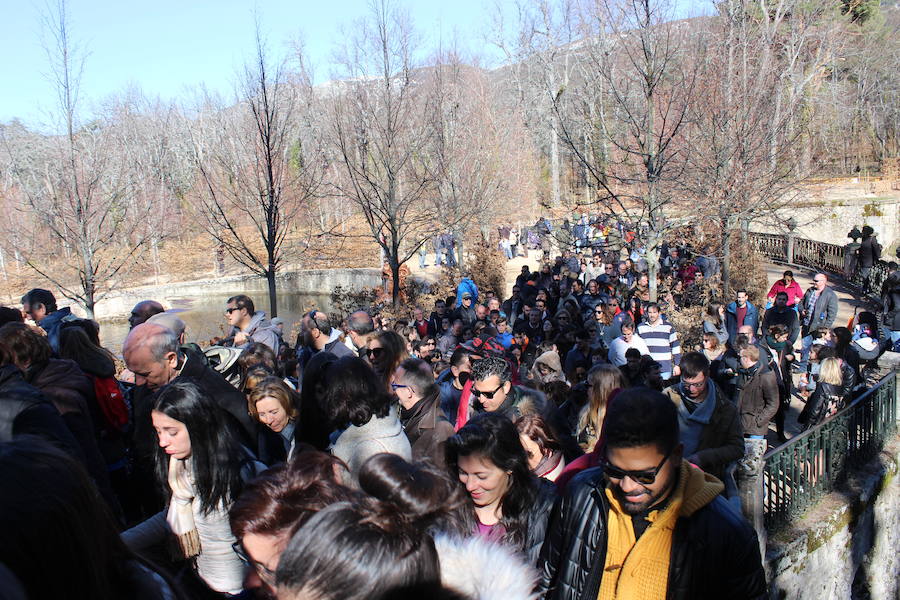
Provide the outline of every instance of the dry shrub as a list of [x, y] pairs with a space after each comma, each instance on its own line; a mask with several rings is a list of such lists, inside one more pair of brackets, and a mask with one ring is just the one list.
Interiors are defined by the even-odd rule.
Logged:
[[366, 287], [356, 290], [339, 285], [334, 287], [330, 297], [332, 309], [329, 317], [332, 323], [339, 323], [345, 319], [353, 312], [362, 309], [370, 311], [376, 297], [376, 289]]
[[478, 287], [480, 299], [489, 291], [493, 291], [497, 296], [502, 298], [506, 293], [506, 259], [504, 254], [497, 248], [497, 244], [491, 241], [487, 242], [479, 238], [470, 245], [470, 250], [467, 257], [467, 269], [469, 276]]
[[[753, 250], [749, 243], [744, 243], [739, 240], [732, 244], [731, 267], [731, 279], [730, 286], [731, 290], [743, 289], [747, 291], [750, 301], [757, 305], [763, 304], [769, 287], [766, 272], [764, 268], [765, 259]], [[728, 301], [733, 299], [729, 294]]]

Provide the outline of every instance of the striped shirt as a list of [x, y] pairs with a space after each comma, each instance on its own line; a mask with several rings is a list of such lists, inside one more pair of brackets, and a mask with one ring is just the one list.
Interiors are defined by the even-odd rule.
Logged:
[[655, 326], [645, 322], [638, 325], [638, 333], [649, 349], [651, 358], [661, 364], [661, 376], [664, 380], [672, 377], [673, 366], [680, 364], [681, 350], [675, 329], [672, 325], [661, 320]]

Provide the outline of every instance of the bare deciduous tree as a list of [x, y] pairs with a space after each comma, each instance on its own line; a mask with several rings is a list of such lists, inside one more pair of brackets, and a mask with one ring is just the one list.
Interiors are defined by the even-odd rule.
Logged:
[[25, 264], [60, 290], [63, 295], [79, 304], [93, 318], [96, 303], [111, 291], [122, 272], [134, 263], [138, 251], [145, 246], [153, 229], [154, 200], [137, 193], [137, 185], [131, 176], [134, 157], [130, 148], [119, 146], [117, 123], [113, 118], [101, 116], [82, 124], [78, 111], [79, 87], [83, 64], [82, 54], [71, 38], [66, 3], [59, 0], [45, 20], [45, 28], [53, 42], [47, 46], [53, 82], [58, 98], [59, 135], [41, 138], [38, 149], [31, 149], [4, 136], [4, 141], [11, 159], [11, 170], [30, 217], [36, 220], [31, 242], [17, 248]]
[[429, 210], [434, 193], [434, 180], [425, 168], [424, 163], [430, 142], [430, 132], [424, 117], [421, 76], [414, 61], [414, 33], [407, 15], [394, 7], [386, 0], [373, 0], [371, 18], [357, 24], [340, 54], [344, 81], [331, 84], [329, 99], [331, 103], [330, 132], [340, 170], [335, 184], [341, 193], [358, 207], [366, 222], [371, 236], [380, 246], [393, 278], [393, 302], [399, 303], [400, 266], [412, 257], [434, 229], [434, 214]]
[[269, 61], [264, 42], [257, 26], [255, 58], [245, 68], [240, 82], [237, 103], [230, 107], [223, 107], [207, 96], [206, 104], [192, 125], [193, 159], [199, 176], [198, 189], [190, 194], [196, 214], [207, 232], [238, 263], [267, 280], [271, 317], [277, 316], [277, 276], [284, 264], [302, 250], [305, 244], [295, 243], [289, 249], [286, 244], [287, 237], [300, 238], [310, 233], [301, 226], [310, 222], [304, 212], [319, 191], [322, 179], [323, 157], [315, 134], [299, 109], [312, 101], [312, 90], [308, 75], [303, 69], [293, 81], [287, 76], [284, 65], [273, 66]]

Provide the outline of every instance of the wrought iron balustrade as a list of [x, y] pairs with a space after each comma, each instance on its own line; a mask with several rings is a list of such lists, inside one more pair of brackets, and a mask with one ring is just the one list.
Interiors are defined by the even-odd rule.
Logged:
[[[752, 247], [759, 253], [775, 262], [787, 263], [805, 266], [814, 270], [837, 276], [860, 290], [863, 285], [863, 280], [857, 268], [852, 268], [852, 272], [848, 273], [844, 270], [847, 264], [855, 264], [855, 260], [849, 262], [846, 257], [847, 249], [843, 246], [804, 238], [794, 235], [792, 253], [789, 252], [788, 235], [778, 234], [758, 233], [752, 232], [749, 237]], [[879, 260], [872, 268], [870, 275], [870, 295], [878, 297], [882, 285], [891, 272], [887, 261]]]
[[800, 516], [820, 498], [832, 490], [835, 484], [847, 476], [851, 471], [874, 457], [897, 429], [898, 401], [897, 371], [890, 374], [837, 414], [767, 453], [763, 470], [764, 486], [763, 509], [766, 529], [771, 532]]

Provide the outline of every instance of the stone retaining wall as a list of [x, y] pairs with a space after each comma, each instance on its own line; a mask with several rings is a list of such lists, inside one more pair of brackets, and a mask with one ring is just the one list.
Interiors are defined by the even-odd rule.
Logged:
[[900, 480], [897, 476], [900, 463], [900, 439], [895, 439], [866, 469], [860, 469], [849, 481], [824, 499], [792, 527], [770, 538], [766, 558], [770, 579], [770, 597], [774, 599], [802, 599], [817, 600], [854, 598], [880, 600], [895, 600], [900, 592]]
[[[250, 275], [225, 277], [212, 280], [201, 280], [171, 283], [166, 285], [131, 288], [110, 295], [97, 304], [94, 316], [99, 319], [127, 316], [134, 304], [141, 300], [148, 299], [158, 300], [168, 307], [172, 298], [198, 298], [241, 290], [252, 296], [258, 296], [269, 293], [266, 279]], [[366, 287], [374, 287], [381, 284], [381, 274], [378, 269], [366, 268], [356, 269], [334, 269], [304, 270], [285, 273], [278, 277], [278, 294], [288, 293], [311, 294], [330, 294], [335, 287], [340, 286], [356, 290]], [[81, 313], [81, 311], [73, 307], [73, 312]]]

